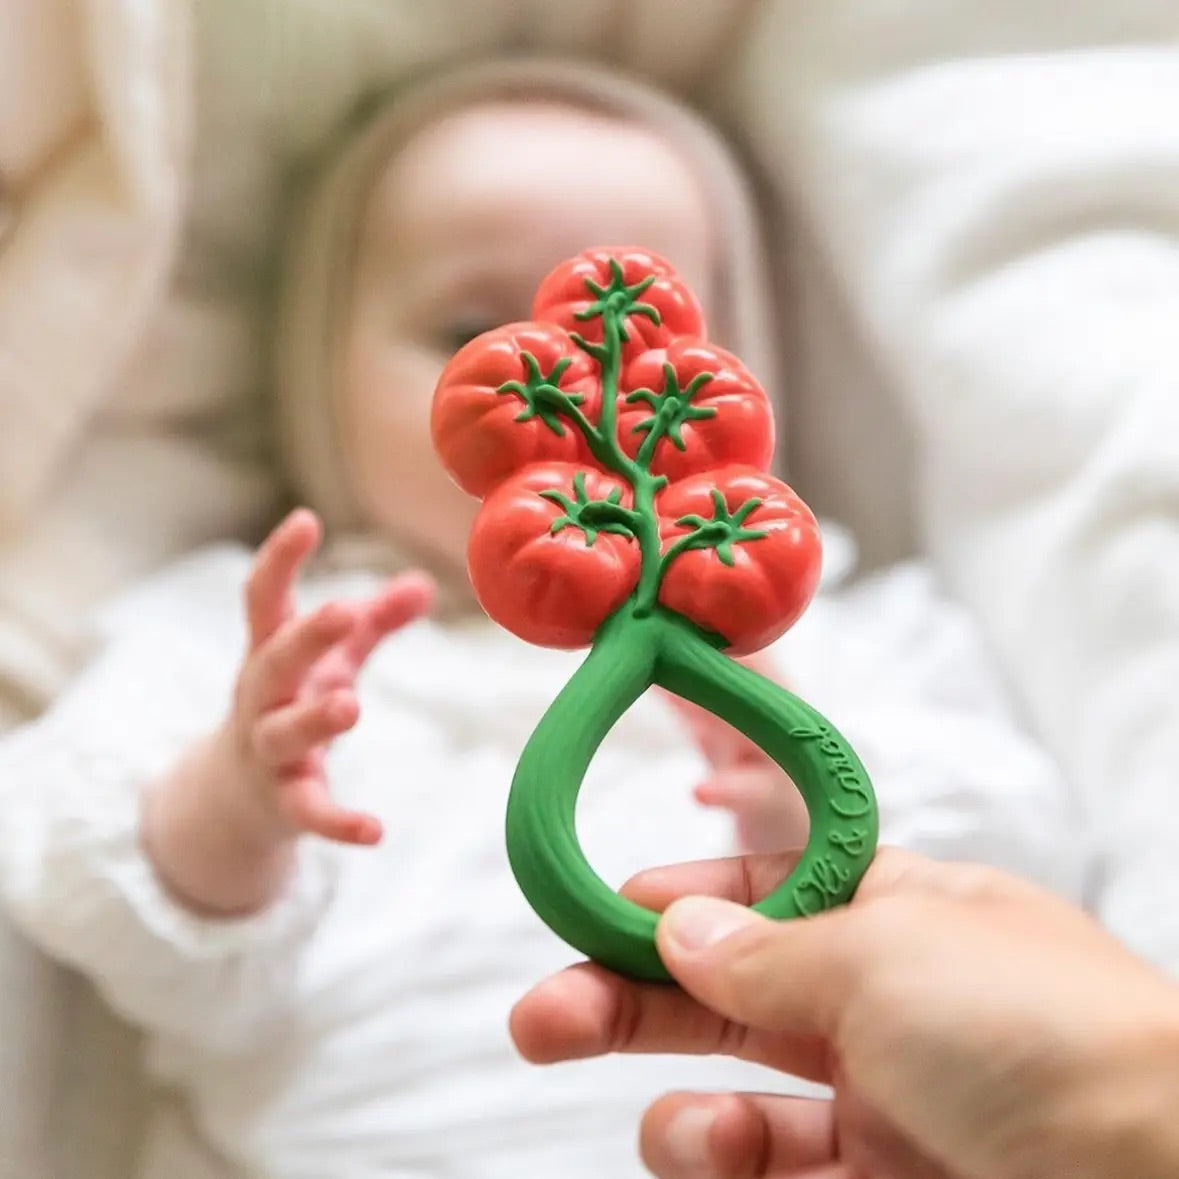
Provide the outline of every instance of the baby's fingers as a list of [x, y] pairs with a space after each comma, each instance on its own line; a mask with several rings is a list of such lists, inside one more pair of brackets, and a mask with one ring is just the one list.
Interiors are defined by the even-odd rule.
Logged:
[[721, 718], [701, 707], [663, 690], [666, 697], [685, 722], [698, 750], [709, 764], [719, 771], [744, 764], [767, 764], [771, 760], [753, 741]]
[[[684, 721], [701, 754], [717, 771], [744, 765], [764, 765], [773, 764], [767, 754], [747, 736], [716, 715], [702, 707], [664, 690], [664, 696]], [[772, 660], [765, 651], [735, 660], [765, 678], [781, 685], [782, 681]]]
[[775, 767], [769, 770], [743, 767], [720, 772], [699, 785], [695, 791], [696, 800], [705, 806], [729, 810], [734, 816], [741, 845], [748, 852], [770, 853], [805, 844], [810, 824], [805, 801], [788, 777]]
[[330, 741], [354, 726], [359, 716], [359, 705], [354, 692], [342, 689], [318, 698], [298, 701], [268, 713], [259, 720], [253, 731], [252, 740], [254, 754], [264, 766], [276, 770], [293, 765], [303, 759], [317, 747]]
[[272, 636], [294, 613], [293, 588], [300, 567], [318, 546], [322, 531], [318, 518], [307, 509], [295, 509], [279, 524], [261, 546], [255, 559], [245, 590], [245, 604], [251, 651], [255, 649]]
[[362, 619], [348, 642], [348, 655], [355, 667], [359, 668], [384, 638], [428, 613], [433, 605], [436, 594], [435, 582], [427, 574], [411, 571], [393, 578], [379, 594], [364, 605]]
[[775, 806], [790, 786], [784, 775], [775, 774], [772, 770], [740, 768], [718, 772], [697, 786], [694, 793], [697, 801], [706, 806], [740, 811], [767, 810]]
[[313, 772], [283, 784], [280, 789], [280, 804], [288, 820], [297, 830], [337, 842], [361, 845], [373, 845], [381, 840], [383, 833], [381, 822], [374, 816], [340, 807], [333, 801], [321, 777]]
[[304, 679], [319, 660], [348, 634], [355, 624], [355, 608], [345, 603], [329, 603], [309, 615], [290, 621], [267, 643], [248, 659], [241, 678], [240, 693], [241, 703], [248, 715], [255, 716], [294, 699]]

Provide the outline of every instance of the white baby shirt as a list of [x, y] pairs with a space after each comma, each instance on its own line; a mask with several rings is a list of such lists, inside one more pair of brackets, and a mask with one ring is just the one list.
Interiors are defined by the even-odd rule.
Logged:
[[[140, 791], [224, 715], [244, 641], [239, 600], [250, 557], [243, 549], [217, 548], [193, 556], [115, 604], [104, 616], [104, 644], [89, 669], [46, 717], [0, 743], [0, 891], [19, 926], [49, 952], [87, 974], [117, 1011], [147, 1032], [149, 1072], [176, 1096], [184, 1117], [161, 1119], [142, 1166], [145, 1179], [204, 1179], [197, 1154], [217, 1159], [218, 1174], [276, 1179], [406, 1179], [640, 1176], [635, 1137], [642, 1107], [671, 1087], [782, 1089], [794, 1083], [732, 1061], [626, 1057], [539, 1069], [522, 1063], [511, 1049], [505, 1023], [510, 1006], [535, 980], [577, 957], [532, 915], [510, 875], [504, 846], [503, 815], [515, 761], [532, 728], [582, 657], [531, 648], [485, 622], [454, 628], [423, 621], [392, 637], [374, 656], [361, 679], [362, 722], [333, 748], [329, 762], [337, 797], [380, 815], [388, 833], [378, 849], [345, 848], [307, 839], [290, 893], [270, 912], [242, 921], [205, 921], [183, 911], [162, 892], [137, 842]], [[960, 612], [939, 599], [927, 569], [906, 565], [845, 592], [824, 594], [775, 651], [799, 691], [851, 739], [876, 782], [885, 838], [937, 855], [980, 857], [1027, 873], [1073, 897], [1081, 893], [1084, 851], [1068, 794], [1052, 766], [1012, 723], [974, 631]], [[649, 696], [623, 717], [590, 769], [579, 807], [579, 830], [589, 860], [613, 886], [640, 867], [732, 850], [728, 818], [697, 808], [690, 796], [705, 767], [667, 706]], [[311, 584], [306, 601], [373, 591], [373, 578], [335, 576]]]

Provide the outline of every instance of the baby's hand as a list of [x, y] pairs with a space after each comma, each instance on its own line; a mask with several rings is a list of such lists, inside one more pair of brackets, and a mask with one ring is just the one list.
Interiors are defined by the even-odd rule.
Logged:
[[[701, 805], [731, 811], [741, 852], [772, 853], [804, 846], [810, 824], [804, 801], [791, 780], [773, 760], [751, 740], [712, 713], [672, 695], [672, 701], [685, 720], [698, 747], [709, 764], [710, 773], [693, 791]], [[769, 679], [780, 679], [767, 657], [757, 655], [739, 660]]]
[[229, 730], [244, 789], [252, 791], [281, 831], [292, 836], [308, 832], [343, 843], [372, 844], [381, 839], [381, 825], [375, 817], [343, 808], [333, 800], [325, 769], [326, 753], [331, 741], [354, 726], [360, 714], [355, 682], [366, 660], [382, 639], [428, 611], [434, 594], [431, 580], [421, 573], [408, 573], [392, 579], [380, 594], [366, 601], [333, 601], [302, 617], [297, 614], [294, 593], [299, 570], [319, 545], [321, 530], [318, 519], [308, 510], [296, 510], [274, 531], [259, 550], [247, 584], [245, 601], [250, 644], [236, 685]]
[[382, 593], [368, 601], [334, 602], [300, 618], [295, 610], [294, 587], [300, 567], [319, 545], [320, 521], [309, 511], [296, 511], [274, 531], [259, 551], [245, 592], [249, 642], [227, 720], [187, 753], [144, 794], [141, 834], [144, 849], [160, 881], [180, 902], [201, 915], [240, 916], [261, 911], [282, 893], [295, 867], [297, 838], [307, 832], [342, 842], [375, 843], [382, 834], [376, 818], [346, 810], [333, 801], [325, 770], [325, 753], [332, 740], [357, 721], [356, 677], [378, 641], [428, 610], [433, 594], [432, 582], [422, 574], [408, 574], [391, 581]]

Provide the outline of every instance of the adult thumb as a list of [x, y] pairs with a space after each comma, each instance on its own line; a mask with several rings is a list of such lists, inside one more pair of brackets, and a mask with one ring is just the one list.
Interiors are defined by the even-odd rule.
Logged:
[[657, 929], [657, 946], [666, 967], [683, 989], [707, 1007], [734, 1022], [759, 1030], [830, 1036], [866, 967], [863, 937], [856, 934], [854, 913], [845, 908], [810, 917], [783, 921], [771, 920], [744, 906], [716, 898], [692, 896], [675, 901], [663, 914]]

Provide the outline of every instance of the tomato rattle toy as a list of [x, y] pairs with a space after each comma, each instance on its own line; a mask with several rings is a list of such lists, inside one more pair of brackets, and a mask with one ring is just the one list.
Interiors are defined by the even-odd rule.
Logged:
[[526, 641], [547, 647], [591, 650], [537, 726], [520, 756], [507, 807], [507, 851], [517, 882], [539, 917], [560, 937], [590, 958], [622, 974], [656, 981], [669, 978], [653, 942], [658, 915], [618, 895], [590, 868], [576, 836], [575, 811], [581, 783], [599, 744], [634, 701], [656, 683], [722, 718], [758, 744], [795, 781], [810, 814], [809, 844], [793, 873], [755, 908], [778, 920], [811, 915], [849, 900], [874, 855], [879, 825], [873, 788], [860, 760], [835, 728], [809, 705], [730, 656], [752, 653], [782, 635], [802, 614], [817, 589], [822, 551], [817, 521], [801, 498], [768, 471], [774, 444], [773, 408], [766, 393], [737, 357], [707, 341], [700, 305], [666, 261], [640, 248], [591, 249], [558, 266], [538, 287], [530, 321], [503, 326], [473, 339], [453, 356], [440, 377], [432, 407], [432, 436], [441, 461], [460, 486], [483, 501], [468, 546], [469, 575], [480, 604], [492, 619]]

